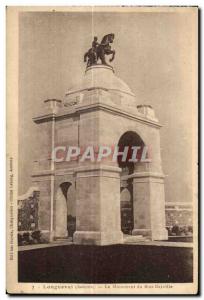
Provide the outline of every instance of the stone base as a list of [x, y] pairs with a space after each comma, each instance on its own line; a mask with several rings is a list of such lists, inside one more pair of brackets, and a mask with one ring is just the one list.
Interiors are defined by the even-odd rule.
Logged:
[[132, 235], [136, 236], [137, 235], [141, 235], [145, 237], [149, 237], [152, 241], [157, 240], [168, 240], [168, 231], [164, 228], [165, 229], [158, 230], [142, 229], [133, 229], [132, 234]]
[[64, 237], [59, 237], [55, 236], [54, 238], [55, 242], [57, 239], [58, 241], [62, 240], [66, 240], [70, 237], [68, 235]]
[[68, 238], [68, 231], [66, 230], [62, 231], [55, 231], [53, 235], [55, 236], [53, 236], [55, 240], [56, 239], [60, 239], [58, 238], [64, 239]]
[[56, 232], [53, 231], [49, 232], [48, 236], [49, 234], [49, 242], [53, 242], [55, 237], [55, 233]]
[[159, 240], [168, 240], [168, 231], [164, 228], [165, 229], [157, 230], [153, 230], [152, 233], [152, 239], [153, 241], [156, 240], [154, 241]]
[[145, 237], [150, 237], [151, 239], [152, 233], [150, 229], [133, 229], [132, 232], [133, 237], [134, 236], [141, 235]]
[[73, 242], [76, 244], [89, 245], [104, 245], [119, 244], [123, 243], [123, 236], [122, 232], [115, 232], [107, 233], [96, 231], [76, 231], [74, 234], [73, 238]]
[[108, 232], [101, 232], [101, 245], [105, 245], [118, 244], [122, 244], [124, 242], [123, 237], [123, 233], [120, 231], [112, 231]]
[[46, 231], [42, 230], [41, 232], [42, 238], [46, 240], [51, 243], [56, 240], [67, 240], [69, 236], [68, 235], [68, 231], [64, 232], [63, 235], [56, 235], [56, 232], [54, 231], [51, 232], [47, 230]]

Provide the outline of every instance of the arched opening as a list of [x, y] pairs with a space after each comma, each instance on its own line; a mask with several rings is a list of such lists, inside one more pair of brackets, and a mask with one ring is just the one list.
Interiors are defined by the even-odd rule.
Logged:
[[[134, 227], [133, 201], [133, 179], [131, 176], [135, 171], [137, 167], [137, 162], [133, 161], [134, 159], [134, 153], [139, 163], [142, 153], [143, 149], [145, 145], [143, 140], [141, 138], [137, 133], [132, 131], [128, 131], [123, 134], [118, 142], [119, 152], [123, 152], [128, 149], [127, 156], [125, 160], [122, 159], [122, 154], [119, 154], [117, 159], [118, 161], [118, 166], [122, 169], [121, 176], [120, 185], [121, 199], [120, 203], [121, 211], [121, 231], [125, 234], [131, 234]], [[136, 152], [133, 147], [138, 147]], [[132, 152], [135, 151], [135, 153]]]
[[59, 187], [56, 194], [55, 218], [55, 237], [58, 238], [62, 238], [73, 237], [73, 235], [76, 229], [76, 215], [75, 208], [76, 210], [75, 203], [75, 193], [73, 185], [69, 182], [63, 182]]

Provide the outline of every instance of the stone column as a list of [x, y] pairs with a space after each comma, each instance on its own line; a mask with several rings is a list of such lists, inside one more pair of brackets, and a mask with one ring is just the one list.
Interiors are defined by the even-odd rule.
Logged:
[[67, 224], [67, 200], [64, 195], [60, 187], [59, 187], [57, 191], [55, 196], [56, 200], [55, 207], [55, 217], [54, 236], [56, 238], [66, 238], [68, 237]]
[[123, 237], [121, 230], [120, 215], [120, 169], [116, 167], [96, 165], [92, 166], [83, 166], [76, 169], [76, 231], [74, 234], [74, 243], [79, 244], [89, 244], [104, 245], [122, 243]]
[[147, 236], [151, 238], [151, 240], [164, 240], [168, 239], [167, 231], [165, 228], [165, 207], [164, 184], [164, 176], [161, 174], [149, 172], [140, 172], [132, 174], [133, 180], [133, 199], [134, 221], [134, 228], [132, 234], [135, 235], [140, 235]]
[[32, 175], [33, 181], [37, 183], [40, 189], [39, 214], [39, 229], [46, 232], [46, 237], [49, 236], [49, 241], [52, 242], [54, 238], [54, 228], [53, 224], [54, 206], [54, 198], [55, 190], [54, 192], [55, 172], [55, 164], [51, 156], [52, 151], [55, 145], [55, 128], [56, 116], [62, 104], [62, 101], [57, 99], [48, 99], [44, 101], [45, 107], [43, 114], [37, 117], [33, 118], [33, 120], [35, 123], [40, 125], [40, 134], [37, 141], [40, 146], [39, 149], [39, 160], [35, 161], [35, 168]]

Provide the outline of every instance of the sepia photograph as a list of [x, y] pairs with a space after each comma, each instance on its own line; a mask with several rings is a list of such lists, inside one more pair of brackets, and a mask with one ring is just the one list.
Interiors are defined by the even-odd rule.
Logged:
[[105, 6], [69, 7], [11, 6], [6, 8], [7, 46], [7, 293], [14, 294], [188, 294], [198, 294], [198, 27], [199, 11], [197, 6], [169, 7]]

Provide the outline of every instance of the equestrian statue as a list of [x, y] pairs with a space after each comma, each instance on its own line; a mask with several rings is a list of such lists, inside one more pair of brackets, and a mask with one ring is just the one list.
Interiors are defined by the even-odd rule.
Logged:
[[[101, 42], [102, 43], [98, 43], [98, 39], [95, 35], [93, 42], [92, 43], [92, 48], [91, 48], [85, 53], [84, 58], [84, 62], [87, 62], [87, 67], [89, 67], [97, 64], [99, 59], [101, 60], [101, 64], [110, 66], [109, 65], [105, 59], [105, 55], [111, 55], [112, 53], [112, 57], [109, 60], [110, 62], [114, 60], [115, 54], [115, 50], [112, 50], [110, 44], [113, 43], [114, 38], [114, 34], [112, 33], [104, 36]], [[87, 59], [88, 57], [88, 61]]]

